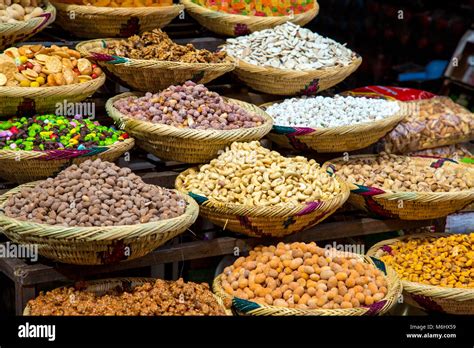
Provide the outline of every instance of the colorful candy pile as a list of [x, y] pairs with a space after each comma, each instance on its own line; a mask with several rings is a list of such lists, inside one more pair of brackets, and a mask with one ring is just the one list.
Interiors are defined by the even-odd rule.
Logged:
[[232, 14], [256, 16], [285, 16], [293, 14], [298, 14], [306, 12], [314, 7], [314, 0], [247, 0], [243, 1], [227, 0], [191, 0], [195, 3], [215, 11], [219, 11]]
[[80, 115], [76, 115], [73, 119], [62, 116], [50, 115], [42, 115], [29, 119], [25, 117], [12, 119], [0, 122], [0, 149], [7, 150], [24, 150], [26, 151], [39, 150], [73, 149], [82, 150], [98, 146], [107, 146], [117, 142], [128, 138], [128, 134], [110, 127], [100, 125], [97, 121], [82, 118]]

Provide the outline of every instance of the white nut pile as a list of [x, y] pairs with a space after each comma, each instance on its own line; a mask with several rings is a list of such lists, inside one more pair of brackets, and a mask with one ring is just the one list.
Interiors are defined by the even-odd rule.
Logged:
[[21, 21], [27, 21], [31, 19], [39, 16], [45, 12], [41, 7], [43, 5], [41, 0], [0, 0], [0, 23], [15, 23]]
[[398, 103], [385, 100], [361, 97], [346, 97], [337, 95], [334, 97], [324, 97], [320, 96], [308, 98], [306, 97], [288, 99], [280, 103], [274, 104], [267, 108], [266, 112], [274, 118], [274, 124], [284, 126], [327, 128], [357, 124], [380, 120], [391, 116], [397, 113], [400, 109]]
[[249, 35], [236, 38], [228, 39], [224, 48], [228, 54], [236, 58], [241, 59], [250, 64], [261, 66], [270, 66], [276, 68], [305, 71], [306, 70], [314, 70], [337, 66], [348, 66], [352, 61], [355, 56], [355, 53], [343, 45], [331, 39], [322, 36], [309, 30], [289, 22], [271, 29], [267, 29], [255, 32]]

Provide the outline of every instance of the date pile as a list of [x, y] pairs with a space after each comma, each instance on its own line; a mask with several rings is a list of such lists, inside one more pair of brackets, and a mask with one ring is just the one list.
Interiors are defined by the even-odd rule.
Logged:
[[265, 120], [259, 115], [251, 113], [237, 105], [225, 102], [223, 98], [216, 93], [210, 91], [203, 85], [188, 81], [182, 85], [172, 86], [157, 94], [148, 93], [143, 97], [129, 97], [118, 100], [114, 103], [114, 107], [124, 115], [140, 120], [169, 125], [180, 128], [189, 128], [201, 130], [209, 129], [226, 130], [257, 127], [263, 124]]
[[77, 226], [81, 227], [131, 225], [135, 224], [153, 222], [180, 216], [186, 211], [186, 201], [174, 191], [144, 183], [140, 177], [131, 172], [130, 168], [120, 168], [114, 164], [98, 159], [94, 161], [88, 160], [79, 165], [73, 165], [62, 171], [54, 178], [49, 178], [32, 188], [25, 188], [9, 198], [5, 205], [5, 215], [21, 220], [52, 225]]
[[185, 282], [180, 279], [174, 282], [158, 280], [154, 283], [148, 283], [135, 287], [132, 291], [119, 293], [113, 292], [99, 296], [91, 292], [76, 290], [72, 288], [61, 288], [50, 291], [45, 294], [41, 293], [36, 299], [29, 301], [30, 315], [37, 316], [128, 316], [198, 316], [225, 315], [224, 307], [219, 304], [209, 288], [208, 284], [202, 283]]
[[182, 45], [177, 44], [171, 40], [167, 34], [160, 29], [156, 29], [151, 32], [145, 32], [140, 36], [136, 35], [132, 36], [127, 39], [113, 41], [105, 48], [102, 53], [134, 59], [153, 59], [167, 61], [189, 63], [221, 63], [226, 60], [226, 56], [225, 52], [218, 52], [214, 53], [204, 49], [196, 49], [192, 44]]

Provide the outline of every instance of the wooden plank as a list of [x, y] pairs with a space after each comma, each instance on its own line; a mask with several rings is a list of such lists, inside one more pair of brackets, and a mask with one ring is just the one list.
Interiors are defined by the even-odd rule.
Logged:
[[28, 301], [35, 298], [36, 296], [36, 291], [35, 287], [25, 287], [20, 284], [16, 283], [15, 284], [15, 311], [17, 316], [21, 316], [26, 305]]

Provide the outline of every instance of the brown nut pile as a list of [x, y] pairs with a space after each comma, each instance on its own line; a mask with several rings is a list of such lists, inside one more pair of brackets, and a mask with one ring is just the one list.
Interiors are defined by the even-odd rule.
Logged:
[[409, 153], [409, 155], [422, 156], [430, 156], [442, 158], [451, 158], [457, 160], [467, 157], [468, 158], [474, 158], [474, 156], [467, 148], [460, 144], [454, 144], [430, 149], [421, 150]]
[[252, 206], [271, 206], [276, 205], [295, 206], [309, 202], [333, 198], [341, 193], [342, 189], [338, 181], [320, 168], [319, 164], [313, 160], [308, 160], [301, 156], [290, 158], [283, 157], [277, 152], [263, 148], [257, 140], [249, 143], [234, 143], [228, 148], [220, 156], [209, 163], [200, 167], [199, 171], [192, 170], [184, 179], [183, 188], [187, 191], [224, 203], [242, 204]]
[[371, 158], [365, 159], [353, 159], [346, 163], [340, 163], [336, 165], [337, 170], [337, 174], [351, 183], [365, 186], [378, 188], [388, 192], [454, 192], [474, 189], [474, 171], [466, 166], [453, 167], [451, 166], [443, 166], [438, 168], [416, 165], [415, 159], [407, 156], [398, 156], [381, 153], [376, 159]]
[[33, 18], [36, 18], [44, 13], [43, 6], [43, 1], [39, 0], [0, 0], [0, 23], [17, 23], [23, 21], [27, 21]]
[[204, 49], [196, 49], [192, 44], [182, 45], [177, 44], [170, 39], [167, 34], [160, 29], [156, 29], [151, 32], [145, 32], [140, 36], [136, 35], [132, 36], [127, 39], [119, 40], [109, 43], [107, 48], [104, 48], [103, 53], [134, 59], [153, 59], [167, 61], [189, 63], [221, 63], [225, 61], [227, 57], [226, 53], [221, 51], [214, 53]]
[[140, 177], [132, 173], [129, 168], [120, 168], [114, 164], [98, 159], [94, 161], [88, 160], [79, 165], [73, 165], [62, 171], [54, 178], [49, 178], [33, 188], [25, 188], [20, 192], [9, 198], [5, 205], [5, 214], [16, 219], [52, 225], [79, 226], [83, 227], [129, 225], [152, 222], [177, 217], [185, 213], [187, 202], [174, 191], [144, 183]]
[[308, 244], [295, 242], [291, 244], [280, 243], [276, 246], [262, 247], [257, 247], [250, 251], [249, 256], [237, 259], [232, 266], [225, 268], [221, 278], [223, 288], [229, 295], [263, 304], [293, 308], [308, 309], [320, 309], [356, 308], [366, 305], [370, 305], [383, 299], [388, 292], [387, 283], [383, 273], [370, 264], [362, 262], [360, 258], [354, 254], [344, 253], [328, 248], [320, 248], [313, 242]]
[[392, 252], [381, 257], [382, 260], [393, 267], [402, 279], [414, 282], [438, 286], [453, 288], [474, 288], [474, 233], [468, 234], [456, 234], [443, 237], [414, 237], [404, 241], [399, 241], [389, 246]]
[[149, 121], [181, 128], [189, 128], [203, 130], [208, 129], [227, 130], [256, 127], [261, 125], [266, 121], [262, 116], [249, 112], [236, 104], [228, 103], [217, 93], [209, 91], [204, 85], [195, 83], [187, 80], [183, 85], [171, 86], [157, 94], [148, 93], [144, 96], [139, 98], [133, 96], [117, 100], [113, 105], [123, 114], [141, 120]]
[[61, 288], [50, 291], [45, 294], [41, 293], [38, 297], [28, 302], [31, 315], [36, 316], [166, 316], [204, 316], [225, 315], [224, 308], [219, 304], [206, 283], [199, 284], [190, 282], [185, 283], [182, 279], [172, 282], [157, 279], [155, 283], [149, 283], [136, 287], [132, 291], [119, 293], [113, 292], [99, 296], [91, 292], [76, 290], [72, 288]]
[[474, 139], [474, 114], [465, 108], [446, 97], [433, 97], [435, 98], [407, 102], [412, 111], [411, 115], [397, 125], [395, 129], [388, 133], [384, 139], [385, 145], [385, 151], [392, 153], [404, 153], [467, 141]]

